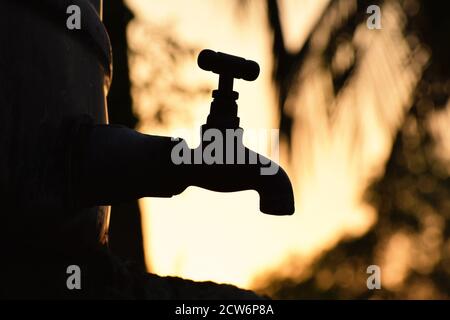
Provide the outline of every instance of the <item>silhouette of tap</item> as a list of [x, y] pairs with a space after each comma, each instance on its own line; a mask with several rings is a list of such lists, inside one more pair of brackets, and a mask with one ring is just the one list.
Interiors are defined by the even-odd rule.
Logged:
[[246, 190], [256, 190], [260, 197], [260, 209], [262, 213], [277, 215], [288, 215], [294, 213], [294, 198], [291, 183], [286, 173], [279, 165], [244, 146], [242, 141], [243, 129], [239, 127], [239, 118], [237, 114], [238, 108], [236, 102], [239, 96], [237, 92], [233, 91], [233, 82], [235, 78], [250, 81], [255, 80], [259, 74], [259, 65], [255, 62], [238, 57], [210, 50], [203, 50], [198, 57], [199, 68], [219, 74], [219, 84], [218, 89], [213, 91], [213, 99], [207, 121], [201, 128], [201, 143], [193, 152], [193, 158], [197, 154], [204, 153], [206, 148], [212, 143], [207, 131], [220, 132], [223, 140], [223, 147], [220, 151], [223, 161], [219, 163], [194, 165], [187, 169], [192, 179], [188, 181], [193, 185], [216, 191], [227, 192]]
[[[260, 197], [260, 211], [267, 214], [278, 215], [289, 215], [294, 213], [294, 199], [291, 183], [285, 171], [274, 162], [251, 150], [244, 146], [242, 140], [243, 129], [239, 127], [236, 101], [239, 95], [233, 89], [233, 79], [255, 80], [259, 74], [259, 67], [256, 62], [230, 55], [203, 49], [198, 58], [199, 68], [219, 74], [219, 88], [213, 91], [213, 99], [207, 121], [200, 129], [201, 143], [196, 149], [190, 149], [184, 140], [150, 135], [145, 135], [124, 127], [108, 125], [93, 125], [87, 121], [80, 121], [74, 126], [75, 136], [73, 152], [74, 162], [72, 177], [73, 185], [73, 203], [78, 206], [103, 205], [147, 196], [168, 197], [181, 193], [189, 186], [196, 186], [217, 192], [231, 192], [247, 190], [256, 190]], [[217, 136], [222, 143], [218, 143]]]

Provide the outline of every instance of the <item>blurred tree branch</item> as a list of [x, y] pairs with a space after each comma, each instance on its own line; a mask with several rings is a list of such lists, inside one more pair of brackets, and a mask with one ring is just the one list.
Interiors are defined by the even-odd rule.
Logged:
[[[438, 147], [436, 137], [430, 130], [430, 120], [440, 111], [450, 112], [450, 70], [449, 66], [450, 46], [445, 40], [450, 29], [450, 21], [444, 17], [450, 6], [442, 3], [407, 0], [399, 3], [406, 16], [404, 37], [413, 43], [420, 41], [422, 46], [427, 46], [432, 57], [422, 76], [412, 98], [413, 103], [394, 138], [393, 146], [382, 177], [367, 190], [366, 199], [378, 209], [378, 221], [363, 237], [343, 239], [333, 248], [320, 255], [309, 268], [305, 269], [299, 279], [285, 278], [275, 276], [265, 289], [277, 298], [331, 298], [335, 299], [394, 298], [404, 298], [423, 299], [448, 298], [450, 294], [450, 197], [450, 164], [437, 157], [434, 151]], [[366, 268], [373, 263], [382, 265], [382, 290], [369, 290], [366, 286]], [[360, 19], [352, 15], [343, 27], [333, 32], [333, 40], [342, 32], [352, 35]], [[366, 3], [358, 2], [359, 12], [363, 12]], [[379, 1], [380, 6], [390, 0]]]
[[137, 113], [140, 119], [140, 124], [153, 129], [169, 125], [173, 120], [182, 118], [185, 122], [189, 121], [189, 111], [186, 107], [186, 101], [192, 101], [209, 93], [211, 89], [207, 86], [194, 84], [184, 77], [185, 66], [195, 62], [196, 55], [201, 49], [185, 43], [176, 36], [170, 25], [159, 25], [146, 21], [135, 19], [130, 25], [130, 39], [129, 48], [132, 83], [132, 94]]

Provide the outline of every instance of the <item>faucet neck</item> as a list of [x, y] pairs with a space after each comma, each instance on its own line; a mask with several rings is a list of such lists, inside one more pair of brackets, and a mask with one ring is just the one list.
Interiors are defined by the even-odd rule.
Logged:
[[214, 90], [212, 95], [214, 99], [211, 104], [210, 111], [208, 116], [206, 125], [208, 128], [227, 129], [235, 129], [239, 128], [239, 124], [240, 120], [237, 115], [238, 111], [238, 107], [236, 101], [239, 96], [238, 92], [231, 90]]

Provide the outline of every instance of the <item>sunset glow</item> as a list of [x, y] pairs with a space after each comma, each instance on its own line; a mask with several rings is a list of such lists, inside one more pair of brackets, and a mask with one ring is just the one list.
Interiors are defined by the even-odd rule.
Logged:
[[[298, 93], [289, 99], [289, 108], [294, 116], [293, 147], [290, 163], [285, 144], [281, 144], [281, 165], [286, 168], [294, 185], [296, 200], [296, 214], [286, 217], [267, 216], [258, 211], [258, 194], [253, 191], [224, 194], [191, 187], [182, 194], [170, 199], [148, 198], [141, 200], [147, 266], [149, 270], [161, 275], [174, 275], [196, 280], [209, 280], [237, 285], [247, 288], [255, 288], [266, 273], [274, 272], [294, 276], [302, 270], [285, 267], [284, 263], [293, 257], [299, 258], [300, 264], [306, 264], [323, 250], [332, 246], [343, 236], [363, 234], [376, 220], [375, 210], [362, 201], [363, 191], [371, 180], [382, 173], [383, 164], [391, 147], [392, 136], [409, 104], [410, 96], [426, 60], [426, 53], [417, 50], [415, 64], [404, 68], [411, 51], [406, 42], [400, 39], [401, 19], [394, 7], [386, 6], [383, 31], [371, 32], [362, 26], [352, 41], [365, 50], [363, 62], [341, 95], [334, 96], [330, 83], [330, 74], [311, 56], [307, 57], [302, 73]], [[276, 95], [271, 79], [273, 65], [269, 32], [262, 2], [251, 2], [247, 8], [239, 9], [229, 1], [176, 0], [162, 1], [128, 0], [128, 4], [142, 23], [146, 21], [170, 31], [185, 42], [201, 49], [206, 48], [238, 55], [259, 62], [262, 72], [255, 82], [236, 81], [234, 89], [241, 94], [238, 102], [241, 125], [244, 130], [244, 140], [250, 148], [258, 149], [245, 136], [245, 130], [261, 128], [269, 129], [277, 127]], [[209, 113], [210, 95], [180, 102], [170, 95], [159, 96], [155, 93], [140, 96], [134, 93], [135, 108], [141, 119], [140, 130], [153, 134], [177, 135], [181, 132], [193, 132], [185, 138], [192, 148], [197, 145], [199, 129]], [[281, 8], [288, 47], [297, 50], [303, 43], [329, 1], [285, 0]], [[192, 58], [181, 66], [177, 76], [182, 82], [216, 88], [218, 77], [199, 69]], [[166, 99], [177, 106], [168, 123], [157, 125], [150, 120], [155, 108], [151, 101]], [[151, 68], [143, 62], [131, 61], [131, 79], [135, 83], [144, 79]], [[132, 24], [128, 30], [130, 46], [140, 43], [138, 25]], [[327, 37], [326, 32], [318, 30], [317, 47], [320, 51], [320, 36]], [[400, 236], [391, 245], [407, 246]], [[338, 111], [329, 119], [330, 108]], [[336, 67], [347, 62], [336, 59]], [[379, 110], [383, 111], [384, 117], [379, 117]], [[389, 279], [390, 283], [395, 284], [396, 279]], [[380, 94], [385, 98], [381, 104]]]

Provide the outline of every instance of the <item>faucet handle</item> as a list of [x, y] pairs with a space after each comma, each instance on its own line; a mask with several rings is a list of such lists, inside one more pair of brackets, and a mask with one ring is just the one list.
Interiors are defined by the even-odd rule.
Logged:
[[198, 57], [198, 65], [201, 69], [218, 74], [222, 77], [230, 78], [243, 79], [249, 81], [255, 81], [259, 75], [260, 69], [258, 64], [254, 61], [245, 59], [240, 57], [219, 52], [215, 52], [206, 48], [205, 50], [201, 51]]
[[258, 63], [239, 57], [206, 49], [201, 51], [198, 57], [198, 66], [204, 70], [219, 74], [219, 80], [218, 89], [213, 91], [212, 95], [214, 99], [211, 105], [210, 113], [208, 117], [207, 124], [212, 127], [219, 128], [237, 128], [239, 124], [239, 119], [237, 116], [237, 106], [236, 101], [239, 96], [238, 92], [233, 91], [233, 85], [234, 79], [243, 79], [249, 81], [255, 80], [259, 75], [260, 69]]

